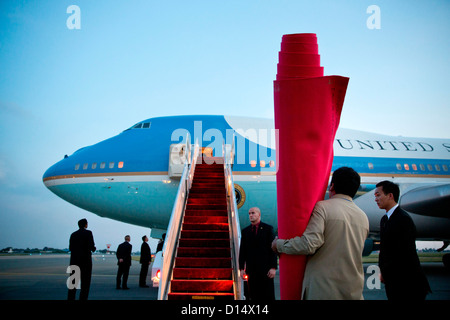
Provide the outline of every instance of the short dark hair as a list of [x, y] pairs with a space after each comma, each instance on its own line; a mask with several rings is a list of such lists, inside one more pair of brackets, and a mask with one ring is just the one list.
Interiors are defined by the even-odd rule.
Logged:
[[337, 194], [342, 194], [350, 196], [352, 198], [355, 196], [360, 184], [361, 179], [358, 173], [353, 169], [349, 167], [341, 167], [334, 171], [331, 181], [332, 184], [334, 184], [334, 189]]
[[142, 241], [144, 241], [147, 236], [145, 235], [143, 236], [142, 237]]
[[385, 180], [386, 181], [382, 181], [377, 184], [376, 187], [382, 187], [383, 189], [383, 193], [386, 195], [390, 193], [392, 193], [395, 202], [398, 203], [400, 192], [399, 186], [391, 181]]
[[85, 228], [88, 222], [87, 219], [84, 218], [78, 221], [78, 225], [80, 229], [83, 228]]

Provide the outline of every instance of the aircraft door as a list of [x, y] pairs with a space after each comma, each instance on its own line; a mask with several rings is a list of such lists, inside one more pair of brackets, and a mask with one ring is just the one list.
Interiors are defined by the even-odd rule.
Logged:
[[171, 144], [170, 146], [169, 157], [169, 165], [168, 174], [170, 178], [179, 177], [181, 177], [186, 160], [186, 144]]

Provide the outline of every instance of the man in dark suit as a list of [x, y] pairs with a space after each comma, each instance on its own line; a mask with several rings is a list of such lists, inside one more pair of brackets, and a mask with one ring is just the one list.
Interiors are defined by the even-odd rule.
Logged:
[[148, 288], [149, 287], [146, 283], [146, 279], [148, 272], [149, 266], [151, 262], [151, 251], [149, 246], [147, 242], [148, 242], [148, 238], [144, 235], [142, 238], [143, 242], [141, 246], [140, 257], [141, 268], [139, 282], [139, 286]]
[[415, 242], [416, 238], [416, 228], [414, 223], [410, 216], [402, 209], [398, 205], [398, 201], [400, 193], [398, 185], [389, 181], [382, 181], [376, 185], [375, 196], [375, 200], [380, 209], [384, 209], [386, 213], [381, 220], [380, 225], [380, 244], [379, 265], [381, 273], [381, 280], [385, 285], [386, 293], [388, 300], [424, 300], [429, 292], [431, 292], [429, 284], [423, 271], [417, 254]]
[[261, 222], [261, 213], [259, 208], [254, 207], [249, 210], [249, 217], [251, 225], [242, 230], [239, 258], [239, 268], [243, 277], [248, 276], [248, 284], [250, 300], [275, 300], [274, 285], [274, 279], [277, 267], [277, 257], [270, 247], [275, 237], [273, 227], [265, 223]]
[[[88, 298], [90, 288], [92, 269], [92, 263], [91, 252], [95, 252], [96, 250], [92, 232], [86, 229], [88, 225], [87, 219], [82, 219], [78, 221], [79, 229], [71, 234], [69, 242], [69, 249], [71, 253], [70, 261], [70, 265], [77, 265], [80, 269], [80, 274], [81, 290], [79, 298], [81, 300], [87, 300]], [[74, 300], [76, 295], [76, 288], [68, 290], [68, 300]]]
[[[129, 289], [127, 285], [128, 275], [129, 275], [129, 271], [131, 264], [131, 257], [132, 245], [128, 242], [130, 242], [130, 236], [126, 234], [124, 243], [119, 245], [116, 252], [116, 256], [118, 260], [118, 271], [116, 279], [116, 289], [121, 289], [125, 290]], [[120, 286], [122, 281], [122, 287]]]

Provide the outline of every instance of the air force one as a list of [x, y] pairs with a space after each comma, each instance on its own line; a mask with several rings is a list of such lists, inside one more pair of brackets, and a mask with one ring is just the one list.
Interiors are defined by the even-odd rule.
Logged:
[[[196, 138], [203, 152], [212, 156], [222, 156], [222, 144], [230, 145], [234, 142], [233, 176], [238, 207], [241, 214], [239, 220], [242, 228], [249, 224], [247, 214], [249, 208], [256, 206], [261, 208], [264, 221], [277, 228], [276, 192], [276, 134], [273, 120], [269, 119], [206, 115], [190, 115], [151, 118], [138, 123], [118, 135], [91, 146], [82, 148], [53, 165], [44, 173], [43, 180], [47, 188], [63, 199], [81, 208], [101, 216], [128, 223], [150, 228], [152, 237], [159, 238], [167, 229], [183, 167], [182, 155], [189, 135], [192, 142]], [[365, 247], [370, 253], [379, 237], [379, 223], [384, 211], [379, 209], [374, 200], [375, 185], [381, 180], [390, 180], [399, 184], [401, 191], [400, 205], [409, 213], [417, 226], [417, 240], [444, 240], [443, 250], [450, 242], [450, 139], [438, 139], [396, 137], [339, 128], [334, 143], [334, 155], [332, 171], [342, 166], [353, 167], [361, 176], [361, 185], [354, 202], [367, 214], [370, 225], [370, 235]]]

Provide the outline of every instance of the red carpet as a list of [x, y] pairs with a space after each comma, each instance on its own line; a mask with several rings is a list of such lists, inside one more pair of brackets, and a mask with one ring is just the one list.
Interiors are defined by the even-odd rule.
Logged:
[[[277, 148], [278, 161], [277, 184], [278, 235], [280, 239], [288, 239], [302, 235], [308, 223], [312, 211], [316, 202], [323, 199], [329, 179], [333, 157], [333, 143], [339, 123], [349, 78], [338, 76], [324, 76], [324, 69], [321, 65], [316, 34], [289, 34], [282, 37], [276, 81], [274, 81], [274, 101], [275, 127], [278, 131], [279, 141]], [[306, 264], [306, 256], [281, 255], [279, 264], [280, 284], [280, 295], [282, 300], [301, 300], [303, 276]]]
[[224, 170], [222, 164], [207, 164], [203, 163], [196, 166], [192, 187], [189, 194], [187, 205], [173, 271], [173, 279], [171, 283], [171, 288], [168, 298], [170, 300], [184, 300], [201, 299], [234, 300], [231, 260], [229, 227], [228, 222]]

